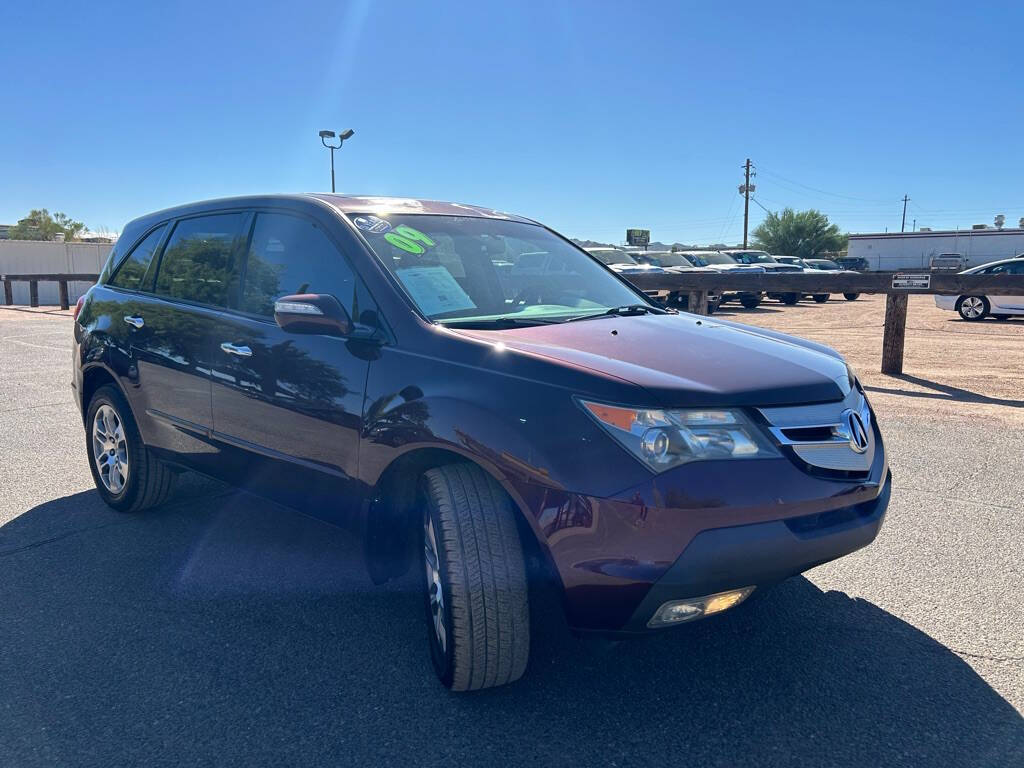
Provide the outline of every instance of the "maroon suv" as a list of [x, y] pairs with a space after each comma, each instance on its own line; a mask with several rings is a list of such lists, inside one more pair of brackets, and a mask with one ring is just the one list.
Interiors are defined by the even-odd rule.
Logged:
[[839, 355], [827, 347], [769, 331], [665, 310], [568, 240], [534, 221], [478, 207], [418, 200], [313, 195], [248, 197], [198, 203], [155, 213], [130, 223], [76, 314], [73, 387], [82, 410], [88, 455], [99, 494], [114, 508], [132, 513], [161, 503], [180, 468], [195, 469], [359, 530], [375, 581], [395, 578], [414, 566], [421, 574], [431, 656], [442, 683], [456, 690], [476, 689], [515, 681], [528, 665], [530, 617], [524, 552], [534, 552], [560, 586], [569, 623], [576, 629], [621, 634], [657, 631], [730, 609], [757, 590], [872, 542], [881, 525], [892, 485], [880, 433], [859, 381]]

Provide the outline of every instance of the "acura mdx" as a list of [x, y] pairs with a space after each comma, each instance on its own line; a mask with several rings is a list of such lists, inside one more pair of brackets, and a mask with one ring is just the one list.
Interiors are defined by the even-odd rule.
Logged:
[[774, 583], [867, 545], [880, 530], [892, 482], [877, 421], [854, 371], [831, 348], [783, 334], [664, 309], [572, 242], [530, 219], [469, 205], [392, 198], [307, 195], [233, 198], [192, 204], [143, 216], [125, 227], [97, 281], [75, 308], [73, 386], [85, 429], [85, 446], [97, 490], [106, 503], [122, 512], [140, 512], [166, 500], [177, 472], [191, 469], [276, 499], [358, 532], [372, 580], [380, 583], [414, 570], [420, 582], [430, 657], [442, 684], [458, 691], [511, 683], [525, 673], [530, 645], [528, 563], [557, 586], [571, 628], [623, 636], [658, 631], [724, 612]]

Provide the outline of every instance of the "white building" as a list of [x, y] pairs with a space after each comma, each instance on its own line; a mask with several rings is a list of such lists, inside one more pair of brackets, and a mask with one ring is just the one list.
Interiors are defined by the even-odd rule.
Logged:
[[927, 270], [933, 257], [945, 254], [957, 254], [964, 258], [963, 269], [1001, 259], [1010, 258], [1024, 253], [1024, 229], [1006, 229], [987, 228], [981, 229], [930, 231], [919, 231], [902, 233], [854, 234], [849, 236], [848, 257], [866, 259], [870, 271]]

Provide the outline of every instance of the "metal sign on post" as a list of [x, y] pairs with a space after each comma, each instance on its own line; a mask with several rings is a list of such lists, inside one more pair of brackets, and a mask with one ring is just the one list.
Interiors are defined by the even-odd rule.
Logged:
[[924, 289], [926, 290], [930, 288], [930, 274], [915, 274], [895, 273], [892, 278], [892, 289]]
[[650, 231], [643, 229], [626, 229], [626, 240], [628, 245], [633, 246], [642, 246], [646, 247], [650, 242]]

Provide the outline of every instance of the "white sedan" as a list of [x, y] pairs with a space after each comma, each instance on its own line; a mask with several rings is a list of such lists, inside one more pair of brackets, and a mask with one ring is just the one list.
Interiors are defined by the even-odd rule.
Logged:
[[[1013, 315], [1024, 315], [1024, 296], [1018, 295], [976, 296], [972, 295], [950, 296], [935, 295], [935, 303], [938, 308], [958, 312], [962, 319], [970, 321], [982, 320], [990, 314], [997, 319], [1007, 319]], [[1024, 258], [1019, 257], [990, 263], [966, 270], [959, 274], [1003, 274], [1024, 275]]]

